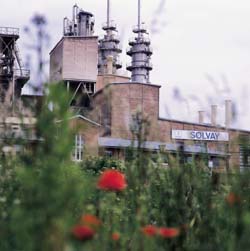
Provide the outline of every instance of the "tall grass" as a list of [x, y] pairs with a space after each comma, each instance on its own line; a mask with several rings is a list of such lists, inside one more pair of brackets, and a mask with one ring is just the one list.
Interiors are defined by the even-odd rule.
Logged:
[[[45, 99], [39, 114], [36, 126], [37, 143], [17, 156], [2, 154], [0, 162], [0, 250], [7, 251], [39, 251], [120, 250], [142, 251], [165, 250], [249, 250], [250, 212], [250, 175], [249, 170], [231, 175], [224, 174], [223, 182], [214, 182], [213, 176], [198, 163], [186, 164], [173, 159], [170, 166], [166, 168], [162, 163], [161, 153], [156, 158], [144, 153], [141, 147], [144, 143], [138, 144], [138, 148], [130, 148], [125, 161], [99, 157], [92, 157], [86, 158], [81, 165], [72, 164], [71, 157], [73, 133], [68, 124], [69, 115], [67, 104], [68, 96], [59, 86], [51, 86], [49, 94]], [[141, 113], [138, 118], [141, 123], [134, 132], [135, 139], [145, 140], [149, 125]], [[105, 180], [100, 180], [111, 170], [117, 170], [117, 174]], [[27, 149], [26, 142], [19, 141], [22, 146]]]

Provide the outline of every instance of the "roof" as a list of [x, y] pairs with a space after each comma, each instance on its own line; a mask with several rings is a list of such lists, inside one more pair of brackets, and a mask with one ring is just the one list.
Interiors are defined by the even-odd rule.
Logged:
[[85, 11], [81, 9], [79, 13], [79, 15], [87, 15], [93, 17], [93, 14], [89, 12]]
[[[133, 141], [128, 139], [114, 138], [103, 137], [99, 137], [98, 141], [99, 145], [99, 146], [113, 148], [126, 148], [132, 146], [136, 147], [138, 146], [138, 142], [137, 140]], [[180, 144], [178, 143], [170, 143], [154, 141], [147, 141], [143, 144], [142, 148], [148, 150], [154, 151], [158, 150], [163, 147], [164, 147], [165, 150], [172, 152], [177, 152], [179, 148]], [[197, 153], [206, 153], [212, 155], [222, 156], [226, 156], [228, 154], [223, 151], [219, 151], [208, 149], [202, 146], [198, 145], [184, 145], [184, 152], [192, 154]]]
[[49, 53], [50, 55], [63, 41], [64, 40], [68, 38], [73, 39], [96, 39], [99, 37], [97, 36], [63, 36], [57, 43]]
[[218, 125], [215, 126], [210, 124], [202, 124], [194, 122], [184, 121], [172, 119], [162, 118], [159, 117], [158, 120], [167, 121], [171, 123], [171, 122], [176, 123], [181, 123], [191, 125], [206, 127], [210, 128], [219, 129], [234, 131], [249, 133], [250, 133], [250, 131], [241, 129], [233, 128], [228, 128], [224, 126]]
[[147, 86], [153, 86], [151, 87], [161, 88], [161, 86], [159, 85], [157, 85], [146, 83], [130, 82], [123, 82], [121, 83], [110, 83], [106, 85], [101, 89], [96, 92], [95, 92], [93, 96], [95, 96], [102, 92], [105, 89], [111, 86], [118, 85], [128, 85], [135, 84]]

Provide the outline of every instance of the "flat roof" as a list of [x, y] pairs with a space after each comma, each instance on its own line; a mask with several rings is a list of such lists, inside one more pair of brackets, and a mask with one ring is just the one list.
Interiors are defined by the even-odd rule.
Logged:
[[[138, 142], [139, 141], [135, 140], [126, 139], [118, 138], [100, 137], [99, 136], [98, 141], [99, 146], [103, 147], [116, 148], [126, 148], [132, 146], [136, 147], [138, 146]], [[148, 150], [154, 151], [159, 150], [163, 147], [168, 151], [173, 152], [177, 152], [180, 145], [181, 144], [175, 143], [170, 143], [155, 141], [147, 141], [143, 143], [142, 148]], [[211, 155], [223, 156], [227, 156], [228, 155], [226, 152], [222, 151], [218, 151], [210, 149], [206, 149], [204, 146], [196, 145], [184, 145], [184, 152], [187, 153], [193, 154], [198, 153], [207, 153]]]
[[99, 37], [97, 36], [62, 36], [62, 37], [53, 48], [49, 53], [50, 55], [59, 45], [60, 44], [62, 43], [64, 39], [69, 39], [67, 38], [74, 39], [96, 39]]
[[105, 89], [111, 86], [116, 85], [123, 85], [130, 84], [128, 85], [135, 84], [141, 85], [154, 87], [158, 88], [161, 88], [161, 85], [158, 85], [146, 83], [132, 82], [120, 82], [122, 83], [116, 82], [118, 83], [110, 83], [106, 85], [101, 89], [96, 92], [95, 92], [93, 96], [97, 95], [103, 91]]
[[234, 128], [230, 127], [228, 128], [224, 126], [218, 125], [214, 125], [216, 126], [209, 124], [206, 123], [202, 124], [196, 122], [192, 122], [179, 120], [163, 118], [159, 117], [158, 120], [166, 121], [175, 123], [179, 123], [191, 125], [207, 127], [209, 128], [220, 129], [226, 130], [237, 131], [248, 133], [250, 133], [250, 131], [241, 129]]

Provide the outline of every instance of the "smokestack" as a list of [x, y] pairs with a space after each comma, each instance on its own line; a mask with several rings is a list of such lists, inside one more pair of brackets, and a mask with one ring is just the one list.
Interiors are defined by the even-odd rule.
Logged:
[[205, 112], [206, 111], [198, 111], [199, 120], [199, 124], [204, 124]]
[[113, 74], [113, 56], [108, 56], [107, 59], [107, 74]]
[[217, 107], [218, 109], [217, 105], [212, 105], [211, 108], [211, 124], [212, 126], [216, 126], [217, 124]]
[[225, 100], [225, 124], [226, 128], [229, 128], [231, 126], [232, 120], [232, 101], [230, 100]]

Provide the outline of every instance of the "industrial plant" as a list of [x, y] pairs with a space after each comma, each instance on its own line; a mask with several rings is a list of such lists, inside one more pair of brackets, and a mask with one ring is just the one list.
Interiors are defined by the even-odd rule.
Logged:
[[[95, 23], [94, 14], [75, 5], [73, 6], [72, 17], [63, 19], [63, 32], [62, 37], [50, 52], [50, 83], [64, 85], [67, 91], [71, 93], [70, 108], [73, 113], [70, 123], [72, 127], [78, 128], [78, 132], [75, 136], [75, 144], [72, 156], [74, 161], [82, 161], [87, 155], [107, 155], [122, 159], [126, 158], [126, 149], [132, 145], [136, 146], [139, 142], [134, 136], [134, 132], [145, 118], [150, 124], [146, 139], [142, 146], [145, 152], [155, 153], [160, 152], [167, 155], [177, 156], [181, 152], [183, 156], [183, 161], [203, 161], [206, 155], [206, 163], [209, 168], [223, 171], [236, 167], [245, 168], [250, 166], [250, 159], [243, 149], [239, 139], [250, 136], [250, 131], [245, 131], [232, 128], [232, 103], [229, 99], [225, 101], [225, 125], [218, 125], [217, 118], [217, 105], [211, 105], [211, 123], [204, 123], [204, 111], [199, 111], [199, 121], [194, 123], [159, 117], [159, 95], [161, 86], [151, 82], [149, 73], [153, 70], [152, 59], [153, 51], [149, 35], [146, 26], [141, 20], [141, 0], [138, 0], [138, 9], [137, 24], [133, 28], [134, 38], [129, 40], [126, 54], [131, 58], [131, 62], [125, 67], [131, 72], [131, 76], [124, 75], [121, 70], [123, 64], [119, 58], [122, 51], [117, 24], [111, 19], [110, 0], [107, 0], [107, 19], [102, 28], [105, 33], [102, 38], [94, 34]], [[0, 79], [1, 87], [0, 91], [2, 103], [8, 98], [9, 110], [8, 117], [11, 125], [18, 126], [18, 120], [13, 112], [21, 98], [21, 88], [29, 79], [29, 71], [23, 69], [16, 42], [19, 36], [18, 29], [6, 28], [0, 28]], [[18, 107], [22, 107], [21, 102]], [[166, 157], [166, 167], [168, 162]]]

